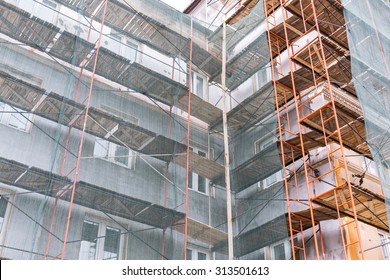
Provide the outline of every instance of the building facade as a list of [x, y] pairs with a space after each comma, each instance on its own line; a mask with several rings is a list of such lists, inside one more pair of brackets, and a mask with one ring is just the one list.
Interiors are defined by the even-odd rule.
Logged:
[[[292, 71], [302, 78], [303, 89], [300, 93], [303, 115], [311, 115], [334, 99], [339, 105], [338, 114], [349, 120], [340, 128], [351, 127], [359, 136], [364, 117], [357, 95], [350, 90], [352, 79], [340, 78], [332, 81], [331, 96], [316, 85], [306, 85], [305, 60], [292, 70], [286, 48], [274, 56], [269, 34], [282, 32], [287, 22], [295, 33], [303, 33], [294, 13], [283, 19], [281, 8], [275, 6], [274, 27], [269, 27], [271, 12], [265, 12], [263, 1], [193, 1], [184, 14], [159, 1], [134, 1], [0, 0], [0, 128], [2, 137], [0, 141], [0, 258], [9, 259], [228, 259], [228, 224], [232, 223], [234, 257], [238, 259], [347, 259], [389, 259], [390, 239], [385, 203], [387, 190], [383, 187], [383, 170], [377, 167], [375, 158], [361, 140], [344, 141], [344, 146], [329, 133], [323, 138], [311, 124], [304, 129], [293, 98], [281, 102], [275, 96], [277, 82], [287, 87], [295, 82], [288, 76]], [[364, 200], [356, 207], [348, 202], [336, 209], [316, 197], [345, 182], [354, 187], [354, 199]], [[227, 202], [223, 134], [228, 134], [232, 200]], [[282, 147], [284, 142], [305, 149], [304, 155], [295, 154], [289, 162]], [[223, 129], [223, 105], [221, 100], [225, 93], [227, 97], [227, 131]], [[302, 34], [297, 51], [304, 50], [302, 45], [317, 35]], [[343, 66], [339, 60], [327, 61], [329, 68]], [[226, 68], [226, 93], [223, 89], [222, 67]], [[229, 221], [227, 204], [231, 204], [233, 219]], [[223, 20], [228, 23], [224, 39]], [[296, 231], [293, 215], [300, 223]], [[222, 58], [226, 42], [226, 63]]]

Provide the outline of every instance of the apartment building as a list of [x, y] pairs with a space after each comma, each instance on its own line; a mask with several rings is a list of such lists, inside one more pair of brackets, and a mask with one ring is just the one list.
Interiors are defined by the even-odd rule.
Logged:
[[[388, 99], [386, 95], [389, 76], [386, 53], [390, 29], [380, 28], [390, 10], [388, 2], [368, 3], [362, 0], [340, 1], [295, 0], [291, 1], [194, 1], [182, 12], [158, 0], [0, 0], [0, 127], [2, 136], [0, 141], [0, 257], [4, 259], [185, 259], [389, 259], [390, 239], [386, 204], [389, 194], [387, 160]], [[381, 17], [371, 17], [363, 12], [368, 8], [373, 14], [383, 10]]]

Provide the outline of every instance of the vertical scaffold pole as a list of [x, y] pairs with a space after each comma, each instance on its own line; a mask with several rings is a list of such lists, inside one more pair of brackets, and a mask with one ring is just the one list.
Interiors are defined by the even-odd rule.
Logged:
[[222, 83], [222, 89], [223, 111], [223, 128], [224, 150], [225, 178], [226, 188], [226, 196], [227, 216], [228, 238], [228, 252], [229, 260], [234, 260], [233, 241], [232, 213], [231, 200], [230, 175], [229, 164], [230, 166], [229, 151], [228, 140], [227, 117], [227, 110], [226, 97], [227, 93], [226, 82], [226, 23], [224, 20], [223, 27], [223, 35], [222, 58], [222, 73], [221, 77]]
[[189, 202], [188, 198], [189, 194], [189, 173], [190, 151], [190, 143], [191, 121], [191, 99], [192, 77], [192, 48], [193, 44], [192, 39], [192, 16], [191, 19], [191, 32], [189, 45], [190, 49], [188, 76], [188, 105], [187, 128], [187, 136], [186, 159], [186, 183], [185, 190], [186, 188], [185, 195], [185, 214], [184, 237], [184, 260], [187, 260], [187, 251], [188, 229], [188, 218]]

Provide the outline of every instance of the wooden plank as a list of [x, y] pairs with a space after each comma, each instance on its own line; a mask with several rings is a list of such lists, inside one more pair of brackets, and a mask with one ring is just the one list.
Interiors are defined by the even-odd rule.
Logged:
[[287, 49], [287, 41], [289, 41], [291, 45], [304, 34], [305, 30], [303, 22], [301, 18], [294, 15], [292, 15], [287, 19], [285, 21], [287, 29], [287, 39], [286, 36], [285, 30], [283, 22], [280, 23], [274, 27], [270, 30], [272, 53], [273, 53], [272, 57], [274, 58], [281, 54], [281, 53]]
[[40, 105], [36, 109], [34, 113], [38, 114], [43, 117], [52, 121], [62, 123], [60, 124], [68, 125], [71, 120], [75, 117], [80, 115], [83, 109], [82, 105], [77, 105], [73, 102], [71, 100], [65, 99], [57, 94], [51, 92]]
[[[243, 128], [249, 127], [260, 120], [268, 115], [273, 113], [275, 109], [274, 100], [274, 90], [272, 82], [268, 82], [253, 94], [240, 103], [234, 108], [228, 112], [227, 116], [229, 128], [233, 130], [233, 134], [234, 133]], [[222, 129], [222, 115], [211, 124], [210, 125], [210, 129], [221, 131]]]
[[[213, 246], [227, 239], [227, 233], [218, 229], [191, 218], [188, 218], [188, 235], [194, 239], [205, 243]], [[184, 220], [180, 220], [176, 223], [179, 224], [173, 228], [179, 232], [184, 233]]]
[[[321, 33], [332, 39], [345, 49], [348, 49], [348, 43], [346, 31], [345, 26], [345, 19], [342, 11], [340, 6], [334, 5], [330, 2], [332, 0], [323, 0], [321, 1], [314, 1], [314, 5], [319, 26]], [[286, 5], [286, 9], [290, 12], [297, 16], [302, 18], [302, 14], [307, 20], [307, 24], [309, 24], [308, 29], [314, 25], [314, 21], [313, 17], [309, 17], [313, 14], [313, 9], [309, 5], [311, 0], [293, 0]], [[306, 10], [302, 11], [302, 7], [308, 7]]]
[[[356, 207], [358, 220], [366, 223], [375, 227], [388, 231], [389, 227], [387, 214], [385, 201], [383, 196], [374, 193], [363, 187], [352, 185], [353, 197]], [[336, 201], [333, 194], [333, 191], [328, 191], [314, 198], [313, 197], [313, 202], [333, 210], [336, 211]], [[350, 207], [344, 207], [340, 208], [340, 212], [344, 215], [351, 217], [353, 217], [353, 213]], [[346, 198], [344, 199], [348, 200], [349, 192], [347, 186], [340, 188], [340, 190]]]
[[[214, 106], [210, 103], [205, 100], [194, 94], [191, 94], [191, 115], [208, 124], [214, 123], [217, 119], [222, 118], [222, 110]], [[188, 95], [185, 95], [178, 99], [177, 106], [178, 108], [188, 113]]]
[[10, 75], [5, 72], [0, 71], [0, 99], [1, 101], [21, 109], [28, 111], [34, 108], [37, 103], [42, 95], [44, 94], [44, 90], [40, 88], [30, 84], [24, 82]]
[[0, 177], [2, 181], [8, 184], [13, 185], [20, 176], [25, 172], [28, 167], [27, 166], [17, 162], [0, 158]]
[[97, 7], [102, 3], [102, 0], [55, 0], [58, 2], [69, 7], [71, 7], [77, 10], [84, 11], [88, 11], [86, 12], [90, 13], [94, 12]]
[[[233, 90], [253, 75], [260, 69], [264, 66], [269, 62], [269, 54], [267, 38], [267, 33], [265, 32], [262, 34], [252, 42], [245, 48], [233, 57], [229, 59], [226, 66], [227, 70], [227, 87], [231, 90]], [[210, 79], [216, 82], [220, 83], [221, 68], [219, 68], [218, 71], [214, 72]]]
[[[275, 143], [275, 146], [270, 146], [235, 168], [231, 172], [232, 191], [239, 192], [277, 172], [282, 169], [280, 143]], [[283, 142], [285, 157], [289, 159], [286, 162], [286, 166], [302, 157], [302, 153], [300, 147], [300, 140], [298, 136]], [[310, 132], [304, 136], [305, 148], [309, 150], [319, 147], [323, 145], [323, 141], [320, 134], [316, 132]], [[224, 176], [221, 175], [213, 179], [212, 182], [222, 186], [224, 185]], [[295, 145], [295, 149], [291, 148]]]
[[115, 142], [119, 141], [116, 139], [119, 139], [121, 143], [125, 143], [129, 147], [132, 149], [137, 150], [141, 147], [152, 138], [155, 137], [155, 134], [151, 132], [136, 125], [128, 123], [124, 122], [120, 123], [118, 129], [107, 139]]
[[[345, 147], [362, 154], [371, 155], [370, 150], [366, 142], [365, 127], [364, 123], [361, 117], [343, 105], [336, 101], [335, 102], [341, 136]], [[335, 120], [330, 120], [333, 116], [333, 110], [330, 103], [328, 103], [320, 109], [312, 113], [302, 120], [302, 124], [321, 133], [325, 133], [332, 141], [339, 142], [338, 135], [336, 132], [336, 125]], [[323, 120], [330, 119], [325, 125], [325, 131], [322, 126], [322, 122], [320, 112], [321, 112]]]
[[237, 10], [226, 20], [226, 24], [231, 25], [235, 24], [237, 22], [246, 16], [250, 13], [252, 8], [256, 6], [258, 4], [259, 0], [242, 0]]
[[92, 50], [94, 48], [94, 44], [92, 44], [68, 32], [64, 31], [56, 41], [49, 51], [50, 54], [60, 59], [77, 66], [83, 61]]
[[172, 161], [175, 154], [181, 154], [186, 152], [186, 145], [180, 143], [174, 140], [168, 138], [161, 135], [158, 135], [151, 140], [153, 141], [148, 142], [141, 150], [142, 153], [151, 155], [155, 155], [154, 157], [158, 158], [167, 162]]
[[303, 66], [313, 70], [319, 75], [321, 76], [324, 74], [325, 68], [327, 68], [335, 62], [337, 62], [341, 59], [341, 55], [333, 49], [329, 48], [322, 48], [323, 54], [319, 51], [321, 48], [320, 44], [319, 39], [316, 39], [311, 42], [306, 47], [301, 49], [294, 55], [293, 60]]
[[[239, 235], [234, 237], [235, 249], [235, 253], [237, 257], [244, 255], [264, 247], [272, 244], [289, 236], [289, 226], [287, 214], [284, 214], [273, 219]], [[337, 215], [334, 210], [324, 207], [314, 207], [314, 217], [316, 222], [319, 222], [328, 220], [337, 219]], [[307, 209], [295, 212], [293, 214], [302, 218], [303, 220], [303, 230], [309, 229], [312, 225], [311, 222], [310, 209]], [[213, 248], [219, 252], [223, 251], [226, 245], [223, 243]], [[296, 230], [301, 230], [299, 222], [294, 222], [292, 227]]]
[[[114, 27], [119, 30], [123, 30], [126, 25], [131, 21], [136, 14], [136, 12], [129, 9], [119, 3], [112, 3], [115, 1], [108, 1], [107, 6], [105, 17], [105, 24]], [[103, 13], [103, 9], [100, 9], [98, 13], [96, 14], [95, 18], [101, 21]]]
[[[264, 223], [258, 227], [245, 232], [239, 235], [234, 237], [234, 256], [239, 257], [245, 255], [269, 245], [284, 239], [288, 237], [288, 231], [286, 225], [286, 215], [281, 215], [269, 221]], [[215, 251], [225, 253], [227, 249], [227, 241], [217, 244], [214, 248]]]
[[280, 0], [265, 0], [265, 12], [267, 15], [271, 15], [272, 14], [279, 8], [280, 4]]
[[14, 39], [33, 47], [43, 51], [47, 48], [59, 31], [59, 28], [38, 18], [11, 4], [1, 1], [0, 4], [0, 31]]
[[[189, 170], [191, 172], [193, 172], [211, 180], [219, 176], [224, 173], [224, 166], [214, 161], [201, 156], [194, 152], [190, 151]], [[174, 162], [179, 165], [185, 168], [186, 166], [186, 154], [182, 155], [176, 155]]]
[[[184, 214], [176, 211], [153, 203], [128, 196], [124, 194], [83, 182], [77, 182], [75, 200], [73, 201], [77, 204], [131, 220], [160, 228], [165, 228], [171, 226], [178, 220], [183, 218]], [[55, 198], [57, 192], [72, 182], [69, 179], [35, 167], [29, 167], [18, 162], [5, 159], [0, 157], [0, 182], [7, 184], [14, 185], [30, 191], [41, 193]], [[60, 198], [66, 201], [70, 200], [70, 192], [68, 192]], [[124, 206], [130, 211], [122, 211]], [[24, 174], [16, 183], [15, 180]], [[95, 203], [100, 200], [103, 203]]]
[[[179, 143], [173, 140], [160, 136], [156, 138], [157, 134], [130, 122], [111, 115], [101, 110], [91, 107], [89, 116], [87, 120], [86, 132], [104, 139], [108, 132], [118, 125], [118, 129], [109, 136], [108, 140], [121, 145], [126, 145], [134, 150], [138, 150], [142, 148], [141, 152], [156, 154], [172, 153], [172, 156], [166, 157], [159, 157], [158, 155], [154, 156], [165, 161], [170, 161], [175, 154], [183, 152], [185, 145]], [[47, 119], [67, 125], [78, 116], [79, 116], [73, 124], [75, 128], [82, 129], [84, 119], [82, 114], [84, 106], [54, 93], [50, 93], [34, 112]], [[224, 172], [223, 166], [216, 162], [205, 158], [191, 151], [190, 156], [190, 170], [204, 177], [211, 179], [216, 177]], [[177, 155], [175, 159], [180, 166], [185, 167], [185, 155]], [[171, 146], [157, 145], [152, 149], [150, 145], [155, 145], [149, 141], [154, 138], [162, 143], [162, 141]], [[24, 103], [20, 101], [11, 101], [19, 107], [28, 111], [32, 108], [23, 108]], [[34, 97], [37, 102], [44, 93], [43, 90], [40, 92], [34, 92]], [[26, 84], [26, 91], [29, 87], [35, 90], [35, 88]], [[172, 149], [175, 144], [178, 149]], [[18, 82], [15, 79], [13, 83]], [[1, 91], [0, 96], [3, 96]]]
[[[314, 86], [313, 76], [312, 72], [309, 69], [305, 68], [299, 68], [298, 70], [294, 71], [294, 83], [295, 89], [298, 93], [299, 92], [303, 91], [313, 86]], [[293, 83], [291, 79], [291, 75], [286, 75], [278, 80], [278, 83], [282, 84], [288, 88], [292, 89], [293, 87]]]
[[352, 80], [351, 64], [350, 60], [344, 57], [342, 57], [337, 63], [329, 67], [328, 71], [331, 83], [344, 90], [355, 96], [356, 96], [356, 90]]

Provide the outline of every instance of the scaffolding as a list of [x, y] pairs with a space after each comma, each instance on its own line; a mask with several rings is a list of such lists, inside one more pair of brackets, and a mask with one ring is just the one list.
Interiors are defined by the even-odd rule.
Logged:
[[[3, 33], [57, 59], [78, 67], [79, 72], [75, 92], [70, 99], [25, 82], [2, 71], [2, 84], [7, 90], [2, 91], [2, 102], [68, 127], [62, 160], [59, 176], [39, 169], [42, 191], [33, 182], [36, 178], [29, 178], [29, 168], [20, 163], [15, 163], [19, 167], [17, 171], [10, 167], [14, 163], [2, 158], [3, 183], [12, 184], [26, 180], [32, 185], [18, 184], [22, 188], [44, 193], [48, 197], [55, 197], [50, 227], [46, 230], [48, 234], [45, 258], [59, 258], [58, 253], [52, 253], [51, 241], [53, 237], [64, 244], [59, 257], [64, 260], [73, 202], [100, 211], [109, 215], [114, 215], [162, 229], [164, 233], [161, 241], [162, 251], [161, 257], [165, 258], [164, 253], [165, 241], [164, 234], [168, 227], [184, 234], [183, 254], [186, 260], [186, 248], [188, 236], [192, 236], [198, 240], [208, 244], [215, 244], [225, 239], [226, 233], [205, 223], [188, 217], [188, 203], [189, 173], [194, 172], [210, 181], [224, 173], [222, 165], [190, 150], [191, 114], [208, 123], [222, 115], [222, 111], [215, 110], [214, 106], [196, 96], [191, 96], [191, 74], [187, 80], [188, 84], [184, 85], [114, 53], [103, 47], [100, 49], [106, 17], [108, 25], [119, 29], [112, 14], [118, 12], [125, 16], [138, 16], [137, 23], [144, 22], [144, 31], [149, 30], [154, 38], [153, 46], [161, 46], [155, 37], [161, 33], [160, 39], [168, 42], [177, 51], [173, 37], [168, 38], [161, 31], [165, 26], [133, 9], [129, 4], [126, 8], [117, 1], [96, 1], [87, 6], [83, 13], [91, 18], [88, 28], [88, 35], [85, 39], [73, 35], [35, 17], [20, 9], [5, 2], [1, 2], [2, 12]], [[167, 209], [167, 186], [164, 195], [164, 207], [123, 195], [123, 199], [119, 199], [120, 194], [115, 192], [103, 193], [104, 189], [78, 180], [78, 176], [83, 152], [84, 136], [87, 133], [165, 162], [167, 175], [170, 163], [177, 164], [186, 170], [185, 201], [186, 206], [183, 212], [172, 210], [176, 218], [171, 219], [162, 209]], [[164, 136], [90, 105], [90, 101], [94, 86], [95, 73], [107, 78], [128, 86], [164, 104], [177, 107], [188, 113], [186, 144], [173, 140], [168, 132], [168, 137]], [[59, 199], [70, 202], [64, 237], [59, 238], [57, 232], [57, 204]], [[83, 81], [84, 70], [89, 72], [91, 76], [88, 93], [80, 103], [79, 88]], [[76, 152], [71, 152], [70, 140], [73, 128], [81, 131], [80, 146]], [[192, 41], [176, 34], [178, 39], [187, 42], [182, 47], [190, 50], [188, 60], [188, 73], [192, 73], [191, 67]], [[176, 184], [140, 156], [150, 167], [164, 178], [165, 183], [177, 188]], [[98, 40], [91, 44], [90, 35], [91, 31], [96, 31], [95, 21], [99, 22]], [[35, 37], [28, 36], [26, 32], [31, 32], [30, 25], [34, 28]], [[83, 1], [69, 3], [71, 8], [80, 8], [71, 5], [78, 4], [84, 5]], [[55, 181], [51, 182], [53, 176], [59, 178], [60, 182], [53, 187]], [[196, 46], [198, 59], [203, 50]], [[74, 176], [72, 181], [67, 180], [67, 176]], [[136, 29], [127, 31], [140, 34]], [[172, 71], [177, 67], [174, 60]], [[192, 30], [192, 21], [190, 26], [184, 27]], [[17, 179], [14, 183], [7, 178]], [[69, 155], [76, 157], [69, 161]], [[142, 36], [150, 36], [143, 31]], [[151, 221], [146, 221], [150, 214]], [[152, 222], [156, 217], [158, 222]]]
[[[197, 248], [204, 248], [221, 258], [261, 258], [260, 249], [289, 239], [292, 259], [326, 259], [325, 232], [322, 226], [326, 221], [337, 220], [344, 259], [365, 259], [365, 253], [361, 233], [361, 222], [388, 232], [387, 187], [382, 194], [355, 180], [366, 174], [351, 166], [346, 154], [347, 149], [374, 161], [381, 166], [382, 183], [388, 178], [388, 150], [380, 135], [385, 133], [373, 119], [372, 104], [357, 101], [356, 96], [364, 100], [360, 83], [369, 79], [381, 98], [389, 78], [387, 68], [365, 64], [367, 59], [351, 46], [357, 27], [372, 31], [378, 28], [359, 15], [350, 1], [278, 0], [255, 0], [237, 1], [220, 24], [205, 22], [179, 12], [159, 1], [147, 0], [54, 0], [65, 8], [55, 12], [56, 22], [36, 16], [36, 7], [29, 10], [10, 1], [0, 1], [0, 43], [5, 51], [0, 64], [0, 101], [25, 118], [29, 113], [37, 118], [38, 124], [31, 122], [35, 129], [55, 144], [46, 150], [48, 164], [38, 159], [39, 149], [31, 148], [26, 157], [0, 152], [0, 180], [3, 185], [16, 187], [15, 194], [42, 194], [43, 199], [33, 211], [13, 202], [12, 195], [0, 194], [32, 223], [31, 238], [21, 247], [9, 246], [3, 250], [27, 252], [30, 258], [59, 259], [76, 258], [83, 246], [97, 247], [102, 239], [109, 245], [100, 246], [107, 258], [118, 258], [119, 242], [116, 236], [127, 236], [125, 246], [138, 243], [151, 251], [150, 256], [160, 259], [176, 258], [191, 259], [189, 242]], [[36, 71], [7, 61], [6, 55], [20, 52], [21, 61], [34, 58]], [[385, 61], [388, 41], [386, 35], [375, 32], [377, 43]], [[97, 140], [104, 144], [105, 168], [96, 163]], [[90, 220], [98, 213], [108, 220], [105, 233]], [[198, 78], [194, 72], [204, 75], [207, 85], [202, 97], [196, 93]], [[138, 158], [144, 173], [131, 174], [129, 167]], [[35, 0], [33, 4], [52, 12], [54, 8]], [[151, 114], [140, 120], [127, 113]], [[40, 75], [43, 64], [54, 74]], [[217, 1], [208, 5], [218, 5], [219, 15], [226, 6]], [[92, 211], [84, 215], [87, 225], [83, 229], [83, 208]], [[131, 39], [143, 45], [141, 50], [133, 47]], [[123, 255], [138, 258], [136, 249]], [[54, 85], [61, 82], [58, 77], [67, 80], [64, 87]], [[114, 51], [108, 40], [121, 47]], [[270, 68], [272, 76], [261, 80]], [[114, 159], [123, 169], [111, 166]], [[118, 110], [131, 102], [131, 109]], [[125, 225], [129, 221], [136, 223], [134, 227]], [[195, 192], [201, 183], [204, 190]], [[73, 25], [64, 25], [68, 19]], [[94, 235], [92, 240], [83, 236]]]
[[[266, 1], [265, 7], [267, 16], [268, 33], [278, 118], [280, 146], [284, 169], [284, 174], [288, 208], [288, 220], [293, 258], [306, 257], [304, 229], [312, 228], [316, 259], [325, 258], [325, 254], [320, 222], [323, 218], [323, 207], [334, 212], [327, 217], [337, 216], [340, 226], [340, 234], [346, 259], [364, 259], [364, 252], [358, 219], [367, 222], [388, 230], [388, 225], [383, 198], [377, 196], [378, 208], [374, 211], [367, 206], [370, 194], [363, 198], [358, 196], [365, 191], [352, 184], [344, 147], [366, 156], [371, 157], [364, 131], [364, 124], [361, 116], [336, 100], [334, 87], [347, 84], [346, 90], [355, 93], [347, 76], [342, 82], [337, 76], [342, 76], [339, 71], [344, 67], [349, 68], [347, 57], [349, 53], [342, 4], [336, 1], [293, 0], [295, 1]], [[297, 168], [294, 159], [303, 157], [307, 196], [303, 198], [297, 179]], [[314, 156], [310, 151], [320, 146], [325, 147], [324, 164], [327, 168], [320, 171], [312, 163]], [[331, 189], [325, 192], [320, 192], [316, 189], [329, 175], [336, 180]], [[313, 110], [308, 105], [321, 95], [328, 97], [324, 104]], [[296, 211], [295, 204], [305, 204], [311, 214], [305, 216]], [[356, 234], [353, 239], [347, 236], [348, 230], [355, 230]], [[282, 52], [287, 52], [288, 63], [282, 62]], [[294, 113], [289, 112], [289, 100], [293, 100]], [[293, 137], [301, 138], [293, 145], [287, 141]], [[375, 221], [367, 219], [367, 212], [375, 215]], [[281, 83], [280, 77], [286, 77], [289, 83]], [[296, 235], [300, 236], [301, 244], [297, 245]], [[305, 96], [310, 87], [313, 93]], [[297, 127], [291, 119], [296, 119], [298, 123]]]

